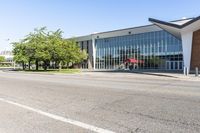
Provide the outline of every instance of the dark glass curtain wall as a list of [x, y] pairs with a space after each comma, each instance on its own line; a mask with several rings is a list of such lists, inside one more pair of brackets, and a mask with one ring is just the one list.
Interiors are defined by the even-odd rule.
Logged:
[[112, 69], [127, 68], [127, 66], [131, 64], [129, 63], [130, 64], [125, 63], [127, 59], [135, 59], [139, 62], [137, 63], [131, 63], [132, 66], [133, 64], [134, 69], [149, 69], [172, 70], [179, 70], [183, 69], [183, 61], [182, 48], [181, 41], [175, 38], [175, 37], [168, 33], [164, 31], [154, 31], [156, 32], [151, 32], [131, 35], [123, 36], [108, 38], [101, 39], [97, 39], [95, 43], [96, 51], [96, 69]]

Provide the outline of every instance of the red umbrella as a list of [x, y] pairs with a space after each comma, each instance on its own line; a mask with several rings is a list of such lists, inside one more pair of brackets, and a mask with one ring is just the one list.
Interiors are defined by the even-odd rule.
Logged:
[[145, 61], [134, 59], [135, 58], [130, 58], [126, 60], [125, 63], [139, 63], [143, 64], [144, 62]]

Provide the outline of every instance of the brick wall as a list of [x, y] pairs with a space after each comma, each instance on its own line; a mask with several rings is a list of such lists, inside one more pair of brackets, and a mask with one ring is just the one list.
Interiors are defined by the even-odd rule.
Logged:
[[191, 64], [191, 70], [195, 70], [195, 67], [199, 67], [200, 70], [200, 30], [198, 30], [194, 32], [193, 35], [193, 40], [192, 49]]

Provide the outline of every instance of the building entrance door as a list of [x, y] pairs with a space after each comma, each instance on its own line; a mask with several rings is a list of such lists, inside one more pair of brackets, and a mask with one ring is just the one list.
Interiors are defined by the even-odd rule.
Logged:
[[183, 61], [167, 61], [166, 64], [166, 69], [169, 70], [182, 70], [183, 68]]

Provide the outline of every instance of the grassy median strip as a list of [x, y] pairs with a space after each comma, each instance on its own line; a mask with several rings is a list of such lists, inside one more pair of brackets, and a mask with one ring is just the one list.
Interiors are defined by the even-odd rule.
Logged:
[[81, 72], [80, 69], [63, 69], [61, 70], [51, 70], [47, 72], [52, 73], [57, 73], [70, 74], [80, 73]]
[[25, 71], [21, 70], [23, 72], [38, 73], [46, 73], [57, 74], [61, 73], [59, 74], [74, 74], [81, 73], [81, 70], [79, 69], [64, 69], [60, 70], [56, 69], [51, 69], [47, 70], [36, 70], [38, 71], [34, 70], [23, 70]]

